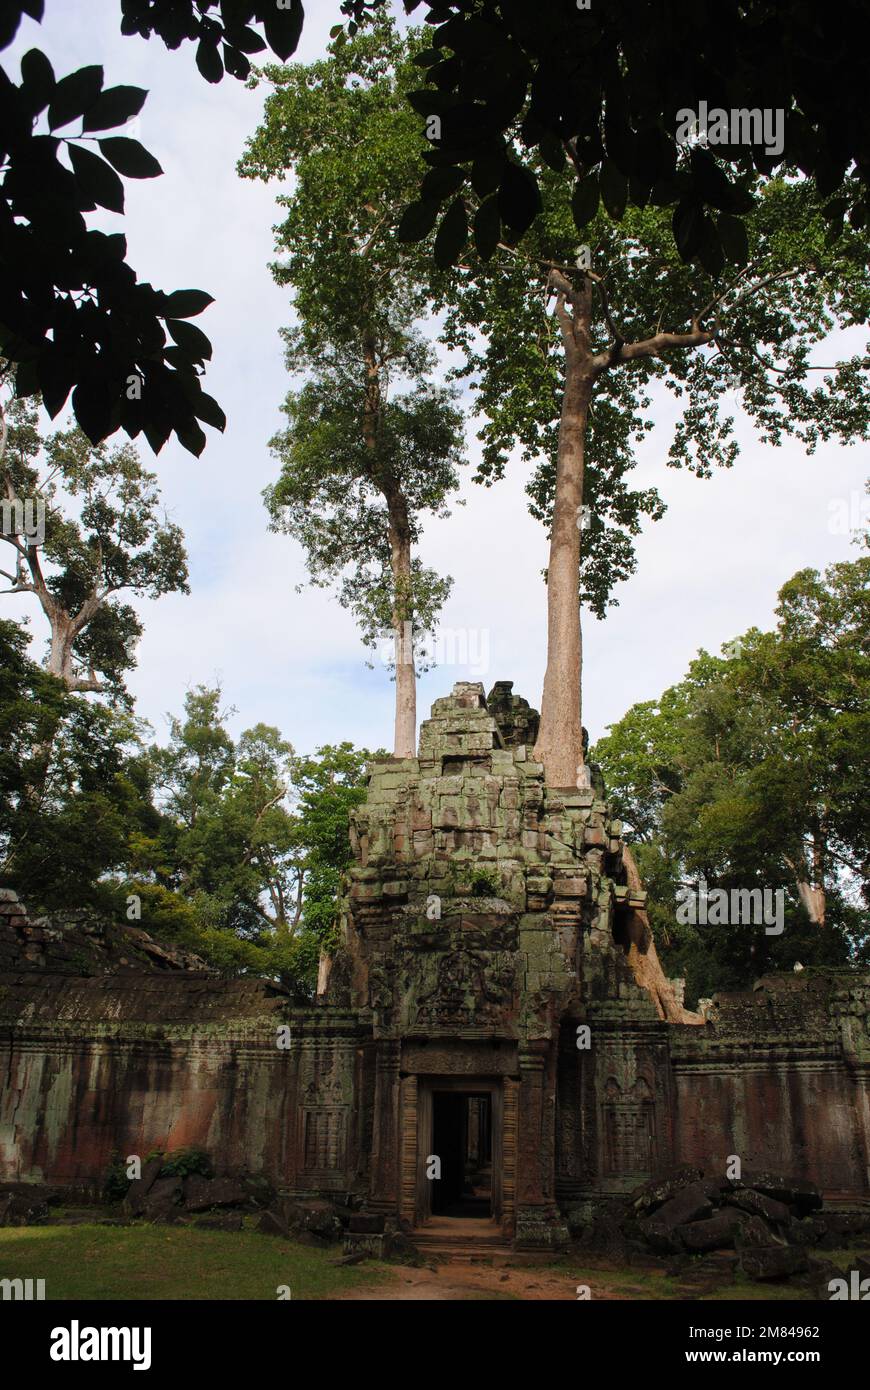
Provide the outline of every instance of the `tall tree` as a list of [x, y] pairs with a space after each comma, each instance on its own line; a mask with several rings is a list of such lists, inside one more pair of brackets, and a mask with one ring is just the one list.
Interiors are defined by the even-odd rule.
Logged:
[[[155, 598], [170, 592], [188, 592], [186, 555], [181, 530], [163, 515], [156, 477], [144, 469], [133, 446], [94, 446], [78, 428], [55, 432], [43, 442], [39, 434], [35, 409], [22, 402], [12, 403], [5, 452], [0, 465], [4, 522], [0, 537], [12, 554], [10, 568], [0, 570], [12, 595], [33, 594], [50, 628], [46, 670], [63, 680], [69, 691], [112, 692], [123, 697], [125, 673], [135, 664], [135, 648], [142, 631], [142, 622], [133, 608], [119, 597], [125, 594]], [[39, 519], [38, 531], [25, 529], [29, 508], [31, 523]]]
[[261, 77], [275, 88], [265, 102], [264, 120], [239, 165], [241, 175], [266, 180], [294, 175], [294, 191], [278, 199], [288, 215], [277, 229], [277, 249], [285, 258], [272, 267], [277, 283], [292, 287], [298, 324], [285, 333], [287, 369], [308, 379], [286, 397], [288, 428], [271, 442], [282, 472], [265, 496], [274, 528], [285, 530], [302, 544], [313, 584], [336, 584], [340, 602], [354, 613], [367, 644], [375, 646], [385, 629], [393, 633], [396, 691], [394, 756], [414, 757], [416, 741], [416, 639], [432, 628], [451, 584], [414, 556], [424, 514], [443, 515], [462, 460], [462, 421], [448, 389], [430, 383], [436, 357], [418, 327], [430, 309], [434, 274], [427, 254], [398, 242], [394, 227], [421, 167], [413, 115], [402, 100], [417, 71], [410, 60], [420, 40], [401, 38], [388, 18], [380, 17], [369, 30], [332, 44], [329, 59], [310, 65], [265, 69]]
[[[702, 477], [734, 462], [738, 452], [726, 392], [735, 391], [763, 441], [775, 445], [791, 435], [812, 451], [821, 439], [869, 437], [870, 394], [864, 353], [824, 368], [810, 358], [834, 325], [865, 325], [870, 317], [870, 290], [864, 236], [848, 228], [833, 241], [815, 188], [809, 181], [769, 180], [760, 189], [736, 271], [720, 256], [705, 267], [682, 263], [673, 245], [667, 214], [661, 209], [627, 210], [621, 198], [618, 223], [598, 210], [598, 195], [578, 205], [565, 178], [542, 169], [546, 206], [520, 248], [504, 247], [497, 258], [466, 257], [463, 285], [448, 315], [448, 340], [466, 353], [459, 375], [476, 375], [485, 455], [480, 473], [486, 481], [499, 476], [515, 443], [537, 467], [529, 486], [533, 511], [549, 525], [548, 650], [537, 755], [556, 787], [585, 783], [581, 725], [581, 640], [578, 597], [601, 616], [614, 581], [634, 569], [632, 538], [644, 514], [662, 514], [655, 492], [630, 492], [624, 480], [634, 463], [633, 447], [652, 427], [650, 387], [660, 379], [685, 404], [666, 459], [671, 466], [686, 466]], [[488, 252], [496, 252], [497, 224], [489, 221], [496, 194], [482, 199], [477, 219], [489, 228]], [[583, 224], [585, 245], [577, 247], [577, 224]]]

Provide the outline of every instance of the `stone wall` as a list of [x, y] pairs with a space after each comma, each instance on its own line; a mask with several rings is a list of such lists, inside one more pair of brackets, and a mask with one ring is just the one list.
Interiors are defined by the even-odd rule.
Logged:
[[286, 1167], [286, 1141], [293, 1099], [286, 1088], [287, 1054], [276, 1047], [276, 1025], [287, 1002], [263, 982], [229, 981], [195, 973], [128, 975], [86, 978], [32, 972], [0, 978], [0, 1180], [98, 1185], [113, 1156], [145, 1155], [153, 1149], [200, 1147], [214, 1155], [221, 1173], [280, 1172]]
[[721, 1171], [729, 1154], [740, 1154], [747, 1169], [772, 1169], [810, 1180], [831, 1192], [870, 1193], [870, 979], [866, 973], [821, 970], [761, 979], [753, 991], [718, 994], [706, 1029], [673, 1029], [669, 1048], [675, 1084], [677, 1142], [681, 1160]]

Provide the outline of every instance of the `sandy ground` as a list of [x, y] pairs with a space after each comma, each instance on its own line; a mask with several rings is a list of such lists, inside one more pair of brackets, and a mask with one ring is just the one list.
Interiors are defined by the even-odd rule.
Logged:
[[[360, 1287], [337, 1296], [340, 1301], [456, 1301], [501, 1299], [574, 1301], [578, 1299], [576, 1274], [548, 1269], [479, 1266], [450, 1261], [435, 1268], [402, 1268], [381, 1284]], [[594, 1299], [621, 1300], [631, 1299], [644, 1291], [622, 1287], [617, 1291], [608, 1287], [600, 1272], [590, 1272], [587, 1279]]]

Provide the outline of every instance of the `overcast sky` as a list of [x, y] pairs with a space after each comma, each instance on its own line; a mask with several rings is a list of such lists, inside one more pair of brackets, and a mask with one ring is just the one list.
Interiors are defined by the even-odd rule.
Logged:
[[[236, 732], [259, 721], [277, 725], [301, 752], [345, 739], [370, 747], [391, 746], [393, 686], [384, 668], [370, 669], [352, 621], [323, 590], [295, 591], [305, 572], [296, 543], [268, 533], [260, 492], [276, 475], [267, 442], [281, 422], [280, 405], [287, 388], [278, 329], [292, 320], [289, 295], [270, 280], [276, 189], [238, 179], [234, 165], [259, 121], [264, 96], [228, 77], [212, 87], [196, 71], [193, 44], [171, 54], [158, 42], [120, 36], [118, 0], [47, 0], [43, 25], [25, 19], [10, 58], [36, 45], [48, 53], [58, 77], [87, 63], [103, 63], [106, 85], [130, 83], [150, 90], [135, 133], [164, 166], [163, 178], [127, 184], [127, 215], [91, 224], [124, 231], [137, 276], [166, 291], [194, 286], [209, 291], [217, 301], [197, 321], [211, 338], [215, 353], [205, 384], [227, 412], [226, 434], [207, 429], [209, 444], [199, 461], [171, 442], [155, 461], [144, 441], [141, 452], [159, 477], [168, 513], [185, 531], [190, 556], [191, 594], [140, 604], [146, 629], [130, 684], [141, 713], [164, 739], [166, 713], [180, 711], [186, 689], [220, 679]], [[863, 508], [868, 447], [824, 446], [810, 459], [793, 443], [774, 450], [758, 445], [749, 426], [738, 431], [743, 451], [735, 468], [704, 481], [665, 467], [674, 414], [669, 392], [659, 401], [656, 429], [640, 451], [634, 486], [657, 485], [669, 511], [638, 540], [638, 567], [605, 622], [584, 619], [584, 720], [594, 741], [635, 702], [654, 697], [681, 675], [701, 645], [712, 651], [752, 625], [771, 626], [778, 587], [798, 569], [857, 557], [858, 552], [835, 523], [843, 511]], [[517, 463], [498, 487], [486, 490], [464, 481], [465, 507], [426, 527], [422, 558], [456, 581], [442, 621], [447, 632], [466, 634], [467, 664], [440, 666], [420, 681], [419, 716], [458, 679], [513, 679], [515, 691], [539, 706], [546, 646], [545, 535], [525, 510], [525, 469]], [[323, 55], [329, 28], [338, 18], [338, 0], [309, 4], [299, 62]], [[6, 598], [4, 614], [21, 617], [31, 600]], [[470, 474], [478, 454], [473, 422], [468, 429]], [[45, 635], [41, 615], [32, 609], [34, 634]], [[841, 343], [817, 360], [833, 361]]]

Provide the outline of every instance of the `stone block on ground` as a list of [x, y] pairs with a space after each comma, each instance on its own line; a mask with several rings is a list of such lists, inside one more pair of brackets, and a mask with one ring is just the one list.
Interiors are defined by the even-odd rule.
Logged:
[[703, 1182], [697, 1182], [684, 1188], [662, 1205], [655, 1214], [657, 1221], [667, 1229], [673, 1230], [678, 1226], [710, 1216], [713, 1211], [713, 1205], [707, 1193]]
[[783, 1280], [808, 1269], [808, 1259], [805, 1251], [798, 1247], [784, 1245], [745, 1248], [740, 1255], [740, 1268], [749, 1279], [757, 1282]]

